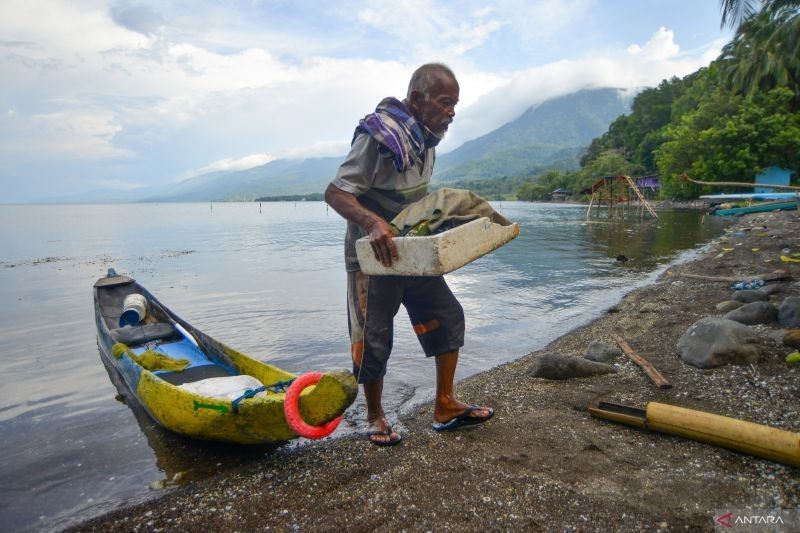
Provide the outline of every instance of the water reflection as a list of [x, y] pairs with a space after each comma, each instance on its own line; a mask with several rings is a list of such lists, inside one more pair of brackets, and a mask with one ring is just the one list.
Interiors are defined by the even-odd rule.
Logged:
[[128, 406], [155, 456], [156, 464], [159, 474], [147, 484], [151, 490], [158, 490], [206, 478], [216, 473], [249, 463], [275, 451], [280, 446], [275, 444], [246, 446], [190, 439], [164, 429], [153, 420], [133, 395], [116, 370], [100, 355], [109, 377], [119, 392], [117, 399]]
[[[346, 279], [343, 266], [344, 221], [319, 202], [262, 205], [238, 204], [197, 204], [54, 206], [0, 206], [0, 250], [0, 413], [0, 431], [6, 461], [0, 464], [0, 522], [12, 531], [58, 527], [95, 514], [128, 499], [147, 497], [150, 484], [195, 479], [270, 455], [272, 447], [243, 448], [192, 441], [159, 428], [135, 402], [126, 407], [113, 399], [116, 392], [96, 348], [91, 286], [111, 266], [134, 277], [195, 327], [250, 355], [293, 372], [347, 368], [350, 363], [345, 307]], [[598, 314], [660, 266], [721, 231], [720, 220], [695, 213], [661, 211], [659, 221], [626, 223], [586, 221], [584, 206], [502, 202], [503, 215], [520, 223], [522, 234], [506, 246], [447, 276], [447, 280], [466, 311], [467, 333], [457, 375], [459, 379], [526, 354]], [[396, 319], [394, 348], [385, 389], [385, 406], [391, 414], [431, 396], [433, 362], [424, 357], [403, 310]], [[337, 435], [363, 430], [364, 406], [361, 399], [348, 411]], [[632, 259], [622, 264], [614, 260], [621, 253]]]

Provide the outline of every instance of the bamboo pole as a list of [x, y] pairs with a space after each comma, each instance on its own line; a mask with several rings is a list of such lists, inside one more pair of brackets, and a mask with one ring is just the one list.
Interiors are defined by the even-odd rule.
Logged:
[[657, 431], [715, 445], [792, 466], [800, 467], [800, 434], [742, 420], [657, 402], [648, 402], [646, 410], [605, 402], [601, 402], [597, 408], [589, 408], [589, 412], [593, 416], [633, 426], [638, 428]]
[[648, 360], [636, 353], [624, 339], [617, 332], [611, 332], [612, 336], [623, 351], [627, 356], [641, 367], [658, 387], [662, 389], [670, 389], [672, 386], [666, 379]]
[[800, 435], [787, 431], [759, 424], [699, 411], [653, 402], [649, 402], [646, 409], [647, 428], [708, 443], [800, 468]]
[[691, 183], [702, 185], [736, 187], [748, 187], [752, 188], [759, 187], [774, 189], [796, 191], [800, 191], [800, 187], [784, 185], [763, 184], [759, 183], [735, 182], [705, 182], [689, 178], [687, 174], [680, 174], [680, 178]]

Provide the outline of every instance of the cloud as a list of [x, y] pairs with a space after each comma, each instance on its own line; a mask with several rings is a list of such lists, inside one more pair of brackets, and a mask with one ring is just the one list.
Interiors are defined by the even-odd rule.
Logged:
[[111, 17], [114, 22], [123, 27], [142, 34], [146, 36], [154, 36], [163, 26], [165, 21], [161, 15], [150, 6], [142, 4], [132, 4], [128, 2], [116, 2], [111, 5], [110, 11]]
[[662, 78], [686, 74], [714, 59], [722, 42], [701, 50], [681, 51], [671, 30], [661, 27], [648, 40], [566, 60], [535, 64], [529, 56], [544, 48], [559, 49], [560, 41], [575, 33], [594, 7], [592, 0], [462, 0], [450, 3], [343, 0], [335, 3], [235, 2], [154, 3], [134, 0], [19, 0], [0, 3], [0, 109], [8, 110], [0, 116], [0, 188], [24, 188], [32, 173], [60, 188], [64, 168], [90, 182], [105, 180], [151, 185], [195, 173], [259, 165], [273, 157], [309, 157], [345, 154], [355, 125], [384, 95], [403, 96], [411, 72], [423, 61], [444, 60], [455, 69], [462, 86], [455, 124], [441, 146], [444, 151], [497, 127], [544, 100], [586, 87], [638, 87], [657, 84]]
[[215, 161], [200, 168], [188, 171], [179, 178], [183, 179], [217, 171], [231, 171], [248, 169], [265, 164], [276, 158], [268, 154], [252, 154], [238, 158], [227, 158]]
[[279, 158], [295, 159], [299, 159], [319, 157], [330, 157], [339, 156], [348, 152], [350, 145], [350, 140], [344, 140], [340, 141], [323, 141], [315, 143], [309, 146], [289, 149], [281, 151], [277, 154]]
[[[464, 142], [489, 132], [521, 115], [530, 107], [552, 98], [587, 88], [613, 87], [623, 89], [635, 89], [647, 86], [655, 86], [663, 80], [675, 76], [684, 76], [708, 64], [709, 59], [719, 55], [720, 49], [712, 46], [700, 56], [681, 54], [672, 31], [662, 27], [643, 45], [632, 44], [624, 50], [610, 51], [600, 55], [589, 55], [579, 59], [558, 61], [516, 72], [510, 75], [505, 83], [483, 94], [472, 104], [457, 111], [456, 121], [447, 137], [441, 145], [443, 151], [452, 150]], [[714, 45], [721, 46], [721, 41], [716, 41]]]
[[119, 180], [100, 180], [96, 182], [96, 185], [102, 188], [109, 189], [124, 191], [130, 191], [140, 189], [146, 186], [139, 183], [132, 183], [127, 181]]
[[65, 110], [56, 112], [33, 115], [29, 126], [36, 131], [39, 141], [37, 149], [43, 149], [49, 152], [65, 154], [72, 158], [81, 159], [96, 159], [122, 157], [132, 155], [131, 151], [114, 146], [113, 141], [115, 135], [122, 130], [122, 126], [117, 123], [113, 114], [105, 111], [87, 112]]

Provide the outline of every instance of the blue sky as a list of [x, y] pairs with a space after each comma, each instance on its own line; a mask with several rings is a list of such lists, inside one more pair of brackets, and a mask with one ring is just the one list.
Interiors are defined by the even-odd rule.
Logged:
[[456, 119], [440, 149], [446, 151], [502, 125], [543, 100], [588, 87], [637, 88], [654, 85], [666, 77], [686, 75], [714, 59], [731, 32], [720, 29], [718, 1], [541, 0], [537, 1], [497, 0], [447, 2], [386, 0], [325, 2], [283, 1], [171, 2], [78, 0], [6, 0], [0, 4], [0, 191], [0, 203], [86, 195], [99, 191], [122, 192], [174, 182], [210, 170], [247, 168], [277, 158], [345, 154], [355, 123], [385, 95], [403, 96], [411, 71], [426, 61], [445, 61], [460, 78], [462, 93]]

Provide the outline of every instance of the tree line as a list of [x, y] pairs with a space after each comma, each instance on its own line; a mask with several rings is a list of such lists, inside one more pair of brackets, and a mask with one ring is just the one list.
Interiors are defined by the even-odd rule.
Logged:
[[623, 174], [632, 175], [658, 174], [661, 182], [660, 197], [686, 199], [710, 192], [710, 188], [690, 184], [678, 178], [683, 172], [700, 181], [752, 181], [757, 173], [772, 165], [791, 169], [795, 183], [800, 169], [800, 0], [722, 0], [723, 24], [737, 25], [735, 35], [712, 64], [682, 78], [675, 77], [643, 91], [633, 100], [631, 113], [615, 119], [602, 136], [593, 140], [580, 160], [580, 169], [572, 172], [556, 171], [529, 174], [521, 178], [515, 194], [520, 201], [549, 200], [552, 191], [559, 188], [568, 189], [575, 197], [602, 176]]

